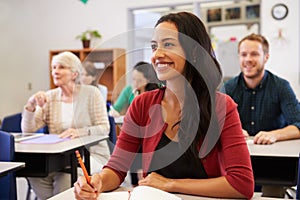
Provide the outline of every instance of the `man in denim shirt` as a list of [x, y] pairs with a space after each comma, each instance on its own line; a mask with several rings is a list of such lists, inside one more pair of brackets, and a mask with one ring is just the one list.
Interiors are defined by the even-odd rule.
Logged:
[[269, 45], [267, 40], [263, 36], [255, 34], [251, 34], [242, 39], [238, 45], [238, 50], [241, 73], [237, 76], [225, 83], [221, 91], [231, 96], [238, 105], [238, 109], [245, 137], [254, 136], [254, 144], [271, 144], [277, 141], [300, 138], [300, 104], [288, 81], [285, 80], [277, 76], [265, 69], [265, 64], [268, 60], [269, 56]]

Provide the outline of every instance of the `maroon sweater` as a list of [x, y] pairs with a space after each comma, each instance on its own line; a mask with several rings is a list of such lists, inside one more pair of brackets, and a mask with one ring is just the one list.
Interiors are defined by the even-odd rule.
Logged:
[[[238, 191], [249, 199], [252, 197], [254, 188], [254, 181], [250, 157], [246, 142], [242, 133], [242, 128], [237, 110], [237, 106], [231, 98], [224, 94], [216, 93], [216, 110], [219, 123], [222, 124], [221, 133], [219, 137], [210, 137], [208, 134], [203, 141], [199, 142], [199, 148], [202, 153], [201, 161], [209, 178], [225, 176], [228, 182]], [[120, 183], [122, 183], [132, 162], [135, 154], [142, 143], [143, 159], [143, 170], [145, 176], [151, 163], [152, 157], [156, 147], [160, 140], [168, 124], [164, 123], [162, 117], [160, 107], [165, 89], [158, 89], [156, 90], [144, 93], [135, 98], [127, 112], [124, 119], [124, 123], [116, 144], [115, 149], [107, 165], [105, 166], [115, 171], [120, 179]]]

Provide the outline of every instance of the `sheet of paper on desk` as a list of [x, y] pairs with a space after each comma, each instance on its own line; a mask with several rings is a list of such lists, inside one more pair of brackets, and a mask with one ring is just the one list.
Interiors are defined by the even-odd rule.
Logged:
[[136, 186], [130, 193], [127, 191], [112, 192], [108, 193], [103, 193], [99, 196], [98, 200], [180, 200], [182, 199], [173, 194], [166, 192], [162, 190], [147, 186]]
[[61, 142], [68, 140], [70, 139], [68, 138], [60, 138], [59, 139], [58, 134], [46, 134], [42, 136], [37, 138], [31, 139], [24, 141], [23, 141], [20, 143], [27, 144], [51, 144]]

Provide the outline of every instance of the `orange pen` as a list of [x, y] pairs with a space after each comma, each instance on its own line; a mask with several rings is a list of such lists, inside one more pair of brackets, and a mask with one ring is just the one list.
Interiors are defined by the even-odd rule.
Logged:
[[80, 154], [78, 150], [75, 151], [76, 155], [76, 156], [81, 167], [83, 172], [88, 184], [90, 185], [91, 183], [90, 184], [91, 179], [87, 172], [87, 171], [83, 162]]

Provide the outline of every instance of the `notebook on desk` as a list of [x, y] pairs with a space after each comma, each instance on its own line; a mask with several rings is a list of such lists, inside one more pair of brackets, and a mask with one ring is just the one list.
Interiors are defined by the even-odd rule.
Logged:
[[131, 192], [125, 191], [111, 192], [105, 193], [101, 193], [99, 197], [98, 196], [98, 200], [142, 200], [168, 200], [182, 200], [181, 198], [176, 196], [176, 195], [169, 193], [159, 189], [147, 186], [136, 186]]
[[40, 137], [46, 134], [36, 133], [11, 133], [14, 137], [15, 142], [19, 142], [31, 139]]
[[69, 138], [62, 138], [58, 137], [58, 134], [40, 134], [42, 135], [41, 137], [33, 138], [26, 140], [20, 142], [23, 144], [52, 144], [61, 142], [66, 141], [71, 139]]

